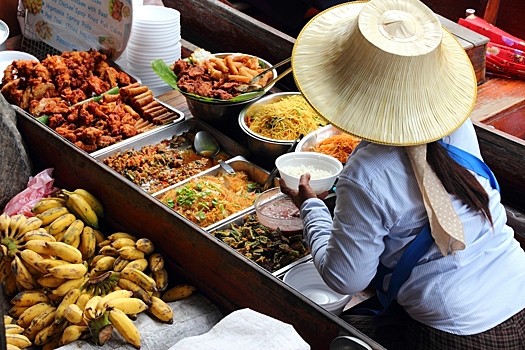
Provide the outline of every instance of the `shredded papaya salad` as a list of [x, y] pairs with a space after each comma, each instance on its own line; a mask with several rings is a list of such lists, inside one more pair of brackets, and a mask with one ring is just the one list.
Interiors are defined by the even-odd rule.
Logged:
[[191, 180], [186, 184], [170, 190], [161, 198], [161, 201], [191, 221], [202, 227], [207, 227], [237, 212], [247, 208], [254, 203], [257, 194], [253, 189], [259, 186], [255, 181], [251, 181], [246, 173], [242, 171], [237, 171], [234, 175], [220, 173], [216, 176], [210, 175], [202, 176]]

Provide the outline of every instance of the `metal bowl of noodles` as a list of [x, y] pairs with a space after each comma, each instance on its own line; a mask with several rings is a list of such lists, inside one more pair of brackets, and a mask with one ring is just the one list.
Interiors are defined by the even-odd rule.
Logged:
[[246, 136], [246, 143], [251, 156], [252, 157], [269, 168], [273, 168], [276, 159], [283, 154], [287, 152], [294, 142], [295, 139], [289, 140], [285, 140], [274, 138], [270, 138], [257, 133], [250, 129], [247, 123], [248, 117], [254, 114], [262, 107], [278, 102], [286, 97], [302, 95], [300, 92], [282, 92], [266, 96], [244, 107], [244, 108], [240, 113], [238, 119], [239, 126]]
[[[272, 88], [274, 84], [272, 84], [265, 87], [265, 90], [258, 93], [250, 93], [244, 96], [254, 96], [238, 102], [223, 100], [208, 99], [188, 94], [182, 93], [185, 97], [188, 107], [193, 117], [206, 121], [216, 121], [230, 118], [234, 119], [245, 106], [263, 97], [266, 91]], [[246, 55], [241, 53], [217, 53], [212, 56], [219, 58], [224, 58], [230, 55]], [[258, 57], [259, 65], [263, 68], [268, 68], [272, 66], [269, 62]], [[274, 79], [277, 75], [277, 71], [274, 69], [269, 80]]]

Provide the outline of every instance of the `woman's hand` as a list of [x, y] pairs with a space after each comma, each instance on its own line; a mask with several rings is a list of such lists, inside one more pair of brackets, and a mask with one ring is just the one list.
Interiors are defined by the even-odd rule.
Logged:
[[309, 184], [310, 176], [309, 172], [305, 174], [301, 175], [298, 187], [298, 190], [293, 190], [287, 186], [282, 178], [279, 179], [280, 187], [282, 192], [291, 198], [295, 205], [300, 209], [304, 201], [310, 198], [316, 198], [317, 196]]

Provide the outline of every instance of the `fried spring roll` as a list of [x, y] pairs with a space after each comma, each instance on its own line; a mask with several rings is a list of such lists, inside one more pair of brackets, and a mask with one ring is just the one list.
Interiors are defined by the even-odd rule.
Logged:
[[209, 59], [211, 63], [212, 62], [215, 63], [217, 69], [224, 73], [228, 73], [229, 71], [227, 65], [223, 59], [213, 57]]
[[149, 111], [148, 110], [158, 106], [161, 106], [161, 104], [157, 101], [156, 100], [152, 102], [143, 107], [144, 112], [145, 111]]
[[148, 96], [153, 96], [153, 92], [150, 90], [147, 91], [141, 94], [133, 96], [132, 99], [132, 101], [140, 100]]
[[128, 90], [134, 88], [139, 87], [140, 85], [140, 83], [136, 82], [134, 83], [124, 87], [120, 88], [120, 95], [124, 97], [127, 96], [128, 96]]
[[146, 86], [141, 86], [137, 87], [131, 88], [127, 90], [128, 96], [134, 96], [139, 95], [148, 91], [150, 89]]
[[238, 75], [239, 73], [238, 69], [237, 68], [234, 64], [233, 57], [230, 55], [224, 59], [229, 70], [229, 73], [234, 75]]
[[140, 99], [134, 100], [133, 102], [138, 108], [142, 109], [142, 107], [151, 102], [152, 100], [153, 102], [153, 97], [152, 95], [148, 95]]
[[240, 75], [229, 75], [228, 78], [228, 80], [232, 80], [244, 83], [248, 83], [251, 79], [251, 77]]
[[140, 114], [135, 111], [131, 106], [124, 104], [123, 107], [124, 110], [128, 113], [135, 119], [140, 118]]

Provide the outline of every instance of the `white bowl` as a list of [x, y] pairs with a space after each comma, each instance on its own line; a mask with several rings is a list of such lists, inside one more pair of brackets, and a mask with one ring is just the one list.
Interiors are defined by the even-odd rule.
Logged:
[[1, 51], [0, 54], [0, 82], [4, 75], [5, 70], [13, 61], [18, 60], [31, 60], [38, 61], [38, 59], [34, 56], [30, 54], [24, 52], [18, 51], [13, 51], [10, 50], [6, 51]]
[[[298, 189], [300, 175], [287, 173], [288, 169], [285, 167], [303, 167], [306, 169], [310, 169], [321, 170], [330, 173], [330, 175], [322, 178], [315, 178], [316, 175], [310, 171], [311, 178], [309, 183], [316, 194], [320, 194], [331, 189], [343, 168], [342, 163], [336, 158], [321, 153], [311, 152], [297, 152], [295, 153], [287, 153], [280, 156], [276, 159], [275, 164], [278, 169], [282, 179], [285, 181], [286, 185], [292, 189]], [[307, 170], [302, 173], [308, 172]]]
[[309, 261], [295, 266], [286, 272], [283, 278], [283, 281], [322, 307], [336, 315], [340, 315], [346, 305], [352, 297], [352, 295], [343, 295], [336, 292], [326, 285], [322, 278], [319, 274], [313, 262]]

